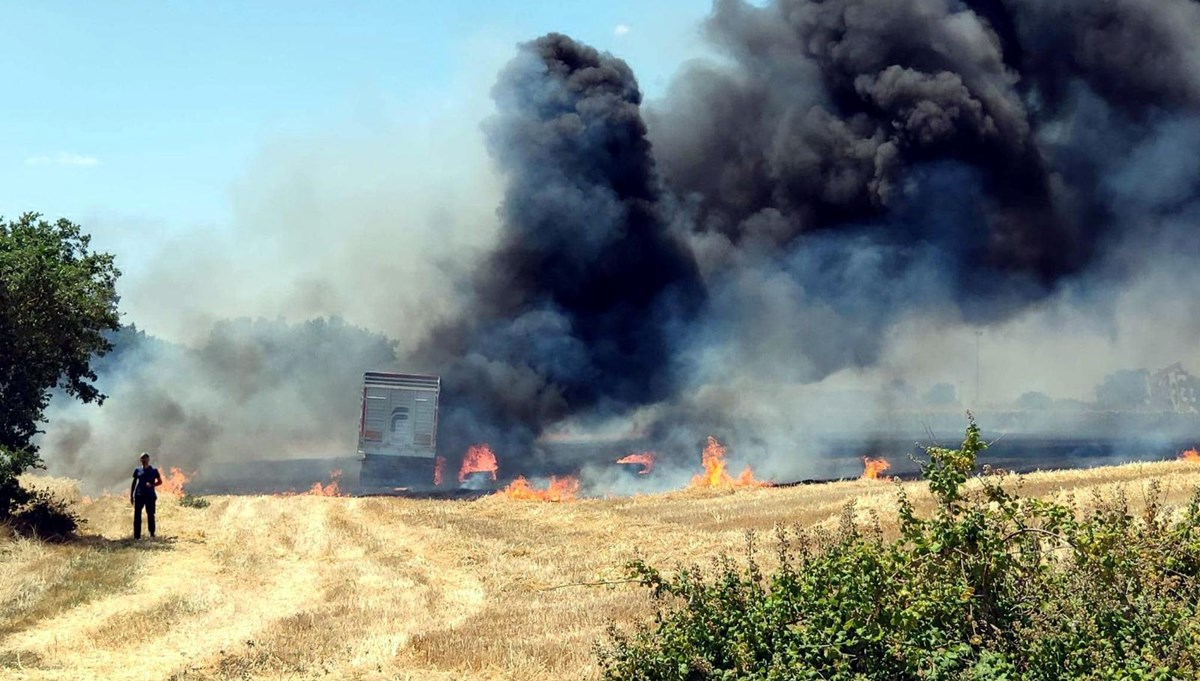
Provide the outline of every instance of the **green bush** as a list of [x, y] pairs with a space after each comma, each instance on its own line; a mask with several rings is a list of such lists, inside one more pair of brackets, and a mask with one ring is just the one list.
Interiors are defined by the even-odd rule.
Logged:
[[900, 491], [899, 539], [885, 541], [878, 524], [860, 528], [849, 508], [837, 533], [779, 532], [779, 567], [766, 576], [751, 546], [746, 568], [722, 558], [713, 574], [690, 568], [669, 576], [638, 560], [628, 568], [661, 604], [656, 620], [628, 634], [614, 628], [599, 652], [604, 678], [612, 681], [730, 679], [772, 680], [969, 679], [1152, 679], [1195, 678], [1200, 671], [1200, 495], [1177, 515], [1162, 509], [1158, 487], [1152, 488], [1144, 512], [1134, 518], [1122, 493], [1084, 514], [1074, 505], [1022, 498], [1005, 490], [997, 478], [982, 475], [980, 490], [969, 493], [964, 486], [985, 446], [972, 419], [960, 449], [929, 448], [923, 474], [938, 505], [930, 517], [923, 519]]
[[200, 509], [208, 507], [210, 503], [208, 500], [200, 496], [196, 496], [189, 494], [185, 494], [180, 500], [180, 506]]
[[24, 488], [20, 483], [19, 475], [29, 469], [43, 467], [33, 450], [11, 448], [0, 446], [0, 527], [6, 527], [16, 534], [52, 541], [64, 541], [75, 537], [83, 520], [68, 509], [68, 505], [45, 490]]
[[34, 537], [49, 541], [66, 541], [75, 537], [83, 520], [69, 509], [66, 503], [45, 490], [37, 489], [28, 492], [28, 498], [11, 516], [8, 522], [13, 531], [23, 536]]
[[42, 467], [36, 453], [28, 448], [13, 448], [0, 445], [0, 522], [8, 522], [18, 510], [32, 499], [32, 492], [21, 486], [19, 476], [29, 469]]

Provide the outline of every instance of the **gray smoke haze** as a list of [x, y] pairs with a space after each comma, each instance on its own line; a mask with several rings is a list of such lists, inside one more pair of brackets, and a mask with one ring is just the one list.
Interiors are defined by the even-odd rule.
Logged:
[[110, 398], [102, 407], [52, 402], [51, 425], [43, 443], [53, 472], [68, 472], [87, 481], [119, 481], [135, 464], [129, 462], [140, 451], [153, 452], [165, 465], [177, 466], [189, 473], [216, 463], [291, 457], [344, 457], [356, 431], [362, 372], [373, 368], [395, 368], [394, 341], [336, 320], [320, 319], [293, 325], [286, 322], [242, 319], [217, 323], [204, 341], [190, 348], [157, 340], [126, 326], [114, 339], [117, 352], [101, 361], [96, 369]]
[[[1034, 2], [1030, 0], [772, 0], [760, 6], [737, 0], [718, 0], [702, 29], [715, 54], [684, 66], [664, 98], [644, 104], [633, 70], [621, 60], [555, 33], [522, 45], [490, 89], [495, 112], [443, 122], [417, 157], [447, 159], [438, 172], [388, 159], [405, 145], [381, 142], [398, 130], [309, 150], [273, 149], [235, 193], [237, 219], [229, 239], [205, 233], [169, 246], [140, 282], [130, 321], [155, 320], [189, 347], [120, 360], [111, 398], [99, 414], [71, 421], [52, 415], [46, 458], [69, 471], [137, 440], [194, 456], [284, 456], [352, 446], [360, 370], [393, 367], [441, 374], [446, 382], [439, 445], [453, 466], [469, 443], [493, 442], [506, 472], [536, 472], [547, 463], [533, 453], [539, 440], [621, 432], [691, 464], [706, 434], [716, 434], [769, 475], [804, 478], [822, 453], [815, 432], [896, 430], [920, 420], [923, 394], [940, 383], [956, 387], [959, 401], [945, 410], [1006, 405], [1029, 390], [1086, 402], [1106, 374], [1122, 368], [1200, 367], [1196, 229], [1200, 200], [1200, 8], [1191, 0]], [[295, 324], [220, 325], [227, 317], [280, 315], [296, 320], [333, 314], [394, 339], [344, 343], [335, 358], [319, 354]], [[246, 372], [243, 351], [222, 351], [229, 333], [265, 356], [279, 354], [321, 377], [302, 385], [301, 370]], [[133, 393], [176, 406], [169, 428]], [[979, 396], [974, 386], [976, 347], [981, 359]], [[200, 301], [176, 310], [184, 292]]]
[[[125, 273], [119, 284], [123, 317], [151, 337], [117, 337], [118, 351], [98, 363], [99, 388], [110, 397], [99, 410], [53, 399], [41, 451], [51, 473], [79, 477], [93, 490], [124, 481], [139, 451], [149, 450], [160, 464], [205, 472], [211, 463], [247, 460], [354, 456], [363, 371], [412, 368], [395, 361], [395, 353], [410, 350], [442, 319], [453, 316], [464, 299], [457, 282], [492, 241], [497, 190], [477, 126], [477, 109], [487, 97], [463, 98], [468, 111], [440, 111], [436, 119], [356, 120], [341, 124], [355, 132], [284, 137], [265, 146], [231, 190], [231, 224], [170, 230], [147, 221], [99, 221], [96, 245], [116, 253]], [[443, 125], [460, 131], [452, 136], [432, 134]], [[326, 340], [318, 342], [313, 329], [323, 329]]]

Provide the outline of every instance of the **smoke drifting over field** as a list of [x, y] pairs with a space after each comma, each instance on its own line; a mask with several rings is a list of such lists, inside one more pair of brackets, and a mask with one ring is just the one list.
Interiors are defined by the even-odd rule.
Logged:
[[[407, 245], [433, 260], [452, 263], [453, 298], [431, 303], [429, 286], [396, 287], [397, 316], [356, 308], [355, 323], [403, 336], [393, 367], [372, 347], [347, 350], [321, 373], [339, 386], [245, 381], [246, 395], [205, 377], [230, 375], [236, 357], [191, 364], [185, 379], [214, 387], [202, 410], [226, 440], [243, 442], [246, 451], [279, 446], [278, 435], [353, 443], [343, 419], [358, 409], [351, 386], [365, 368], [429, 371], [445, 377], [441, 445], [452, 461], [472, 442], [491, 441], [503, 460], [522, 460], [540, 435], [625, 423], [669, 451], [696, 453], [699, 439], [713, 431], [767, 461], [767, 473], [802, 474], [805, 434], [849, 412], [821, 397], [824, 387], [869, 390], [883, 397], [854, 404], [851, 427], [869, 427], [939, 380], [969, 386], [980, 329], [995, 364], [985, 379], [995, 401], [1036, 389], [1083, 397], [1104, 373], [1118, 368], [1194, 362], [1196, 221], [1200, 205], [1200, 6], [1189, 0], [1072, 0], [1050, 3], [1027, 0], [773, 0], [760, 7], [738, 0], [718, 0], [703, 27], [715, 56], [685, 65], [664, 98], [644, 106], [634, 73], [622, 60], [555, 33], [525, 44], [498, 76], [483, 134], [503, 192], [495, 223], [477, 222], [480, 251], [456, 249], [425, 233]], [[338, 313], [364, 282], [346, 274], [323, 272], [318, 278], [325, 304], [304, 306], [304, 313]], [[370, 220], [370, 226], [347, 234], [352, 260], [377, 270], [392, 261], [370, 241], [388, 228]], [[176, 380], [175, 364], [165, 361], [139, 376], [139, 387]], [[276, 411], [281, 390], [305, 409]], [[243, 413], [260, 428], [227, 418], [226, 408]], [[123, 396], [112, 388], [114, 413], [142, 410], [119, 406]], [[169, 441], [184, 451], [204, 436]], [[268, 350], [298, 356], [303, 344]], [[283, 230], [273, 237], [302, 248]]]
[[149, 451], [169, 465], [193, 471], [214, 461], [229, 462], [279, 457], [282, 451], [301, 456], [346, 456], [346, 440], [353, 437], [357, 425], [355, 396], [361, 389], [362, 367], [394, 365], [393, 341], [333, 319], [291, 325], [281, 322], [239, 320], [217, 324], [206, 339], [192, 348], [170, 344], [126, 328], [114, 339], [118, 351], [97, 366], [102, 387], [111, 397], [102, 407], [54, 403], [44, 447], [52, 469], [73, 473], [87, 480], [117, 481], [137, 464], [131, 461], [139, 451]]

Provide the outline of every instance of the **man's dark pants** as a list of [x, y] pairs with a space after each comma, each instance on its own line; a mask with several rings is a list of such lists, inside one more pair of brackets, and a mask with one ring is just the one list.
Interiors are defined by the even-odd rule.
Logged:
[[141, 538], [141, 529], [142, 509], [145, 508], [149, 533], [151, 537], [155, 537], [155, 510], [156, 496], [135, 496], [134, 503], [134, 512], [133, 535], [135, 539]]

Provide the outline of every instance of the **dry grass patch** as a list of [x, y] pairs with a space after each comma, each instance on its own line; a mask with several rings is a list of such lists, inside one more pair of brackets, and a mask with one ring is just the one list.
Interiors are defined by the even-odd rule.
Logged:
[[33, 474], [22, 475], [19, 479], [23, 487], [32, 490], [38, 489], [48, 491], [57, 498], [71, 505], [83, 504], [84, 496], [81, 492], [78, 480]]
[[131, 598], [131, 608], [105, 620], [87, 635], [95, 646], [114, 648], [132, 647], [156, 638], [186, 617], [206, 611], [205, 606], [187, 597], [174, 595], [143, 608], [136, 608], [137, 601]]
[[[895, 532], [896, 488], [888, 482], [851, 482], [723, 493], [707, 491], [550, 504], [489, 497], [471, 502], [376, 498], [214, 497], [204, 510], [183, 508], [166, 496], [159, 501], [159, 533], [170, 538], [156, 544], [128, 542], [131, 509], [126, 498], [108, 497], [80, 506], [91, 540], [55, 548], [25, 541], [0, 544], [0, 631], [0, 662], [36, 650], [42, 659], [25, 663], [27, 678], [285, 679], [311, 677], [425, 679], [580, 679], [596, 675], [592, 648], [610, 621], [625, 625], [647, 618], [652, 610], [644, 592], [628, 584], [603, 585], [623, 578], [622, 564], [639, 555], [656, 566], [706, 565], [720, 553], [743, 557], [747, 530], [761, 533], [761, 558], [771, 560], [770, 534], [775, 524], [834, 529], [849, 501], [859, 522], [878, 514], [886, 532]], [[1200, 481], [1200, 465], [1167, 463], [1028, 475], [1021, 493], [1053, 498], [1071, 493], [1087, 504], [1094, 490], [1109, 494], [1122, 487], [1136, 509], [1150, 480], [1160, 480], [1170, 502], [1181, 502]], [[933, 503], [922, 484], [902, 484], [921, 513]], [[140, 639], [151, 651], [134, 670], [124, 664]]]
[[34, 651], [24, 650], [5, 650], [0, 652], [0, 669], [7, 669], [15, 672], [20, 671], [24, 671], [41, 667], [42, 659], [40, 655]]
[[97, 548], [84, 545], [51, 546], [28, 540], [17, 540], [0, 553], [6, 559], [12, 555], [14, 562], [6, 565], [6, 574], [0, 582], [0, 636], [20, 631], [39, 621], [55, 616], [92, 601], [128, 589], [133, 580], [140, 558], [138, 553], [119, 546]]

